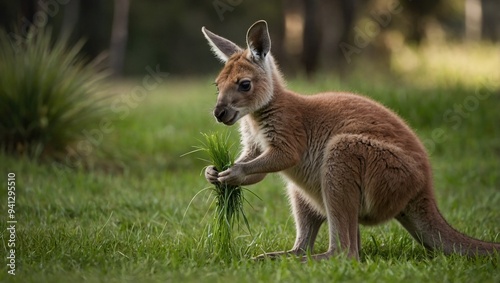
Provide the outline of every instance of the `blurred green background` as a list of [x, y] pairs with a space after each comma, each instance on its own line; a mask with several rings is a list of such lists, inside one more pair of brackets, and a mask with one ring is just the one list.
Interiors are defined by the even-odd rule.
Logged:
[[403, 45], [420, 46], [468, 42], [483, 42], [496, 43], [500, 38], [500, 2], [493, 0], [426, 0], [420, 1], [356, 0], [313, 1], [290, 0], [268, 1], [222, 0], [199, 1], [125, 0], [70, 0], [33, 0], [13, 1], [1, 0], [0, 5], [0, 26], [8, 27], [19, 26], [18, 36], [24, 36], [29, 25], [40, 27], [51, 26], [56, 34], [69, 33], [73, 42], [85, 37], [86, 41], [83, 52], [92, 58], [104, 52], [110, 57], [111, 65], [117, 74], [130, 75], [142, 75], [146, 66], [159, 64], [164, 71], [178, 75], [197, 75], [217, 70], [219, 65], [210, 57], [200, 30], [203, 26], [244, 46], [246, 29], [256, 20], [265, 19], [269, 23], [273, 44], [272, 51], [286, 73], [313, 73], [326, 70], [347, 71], [357, 69], [353, 63], [361, 60], [363, 65], [376, 63], [391, 71], [391, 57], [404, 51]]

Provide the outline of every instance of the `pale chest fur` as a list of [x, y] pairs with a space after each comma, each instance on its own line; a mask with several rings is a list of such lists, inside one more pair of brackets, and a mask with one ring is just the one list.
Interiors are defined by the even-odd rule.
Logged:
[[[298, 164], [279, 173], [287, 183], [292, 182], [302, 189], [304, 195], [312, 201], [322, 211], [321, 182], [321, 169], [324, 152], [324, 150], [329, 136], [322, 136], [317, 131], [322, 128], [313, 127], [305, 130], [307, 133], [307, 145], [301, 153], [301, 158]], [[243, 149], [243, 155], [259, 155], [267, 150], [272, 143], [271, 138], [262, 128], [257, 122], [249, 117], [244, 117], [241, 122], [240, 127]], [[287, 132], [292, 129], [289, 127], [284, 131]], [[293, 129], [293, 133], [299, 129]], [[311, 138], [318, 135], [321, 137]], [[276, 130], [280, 133], [280, 128]]]
[[265, 135], [261, 130], [259, 126], [254, 120], [247, 116], [247, 117], [242, 118], [240, 125], [241, 140], [243, 147], [243, 151], [253, 151], [257, 150], [260, 152], [264, 152], [269, 146], [269, 142]]

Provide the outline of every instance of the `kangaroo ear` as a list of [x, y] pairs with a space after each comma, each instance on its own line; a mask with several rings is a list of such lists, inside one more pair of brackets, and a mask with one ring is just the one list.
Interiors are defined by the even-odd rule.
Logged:
[[251, 52], [253, 57], [257, 59], [264, 59], [270, 51], [271, 45], [271, 40], [269, 35], [267, 21], [261, 20], [253, 24], [249, 29], [247, 33], [247, 43], [248, 47]]
[[243, 50], [234, 43], [226, 39], [211, 32], [204, 27], [202, 27], [202, 31], [205, 37], [208, 41], [210, 45], [212, 50], [218, 59], [225, 63], [228, 59], [232, 55], [237, 52]]

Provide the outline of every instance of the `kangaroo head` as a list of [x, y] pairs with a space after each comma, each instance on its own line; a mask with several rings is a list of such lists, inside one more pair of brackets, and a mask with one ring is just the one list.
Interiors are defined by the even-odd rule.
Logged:
[[227, 125], [232, 125], [241, 118], [248, 114], [256, 111], [267, 105], [272, 98], [273, 94], [273, 71], [276, 68], [270, 52], [271, 42], [269, 35], [267, 23], [263, 20], [255, 23], [250, 27], [246, 35], [247, 49], [243, 49], [234, 43], [209, 31], [203, 26], [202, 31], [216, 56], [225, 64], [222, 70], [216, 79], [215, 83], [218, 91], [217, 103], [213, 113], [217, 120]]

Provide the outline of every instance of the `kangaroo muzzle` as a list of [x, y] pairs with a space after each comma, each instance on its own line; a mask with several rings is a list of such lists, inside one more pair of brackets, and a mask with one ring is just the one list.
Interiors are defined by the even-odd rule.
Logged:
[[231, 125], [235, 123], [238, 119], [238, 111], [237, 111], [226, 105], [217, 105], [214, 110], [213, 112], [214, 116], [217, 120], [219, 123], [223, 123], [227, 125]]

